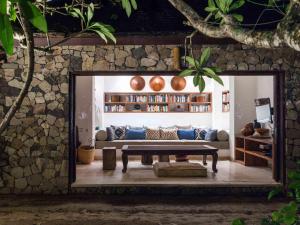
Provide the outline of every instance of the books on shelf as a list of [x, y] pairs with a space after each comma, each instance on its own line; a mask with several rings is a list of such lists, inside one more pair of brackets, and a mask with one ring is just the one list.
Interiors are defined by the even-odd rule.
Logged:
[[168, 106], [166, 105], [148, 105], [147, 110], [147, 112], [168, 112]]
[[125, 112], [125, 106], [123, 105], [105, 105], [104, 108], [104, 112]]
[[229, 92], [223, 92], [222, 97], [222, 101], [225, 102], [229, 102], [230, 101], [230, 97]]
[[190, 108], [190, 112], [202, 112], [200, 113], [205, 112], [211, 112], [211, 106], [209, 105], [191, 105]]
[[170, 98], [170, 102], [177, 103], [185, 103], [190, 101], [189, 96], [185, 95], [171, 95]]
[[166, 94], [160, 94], [158, 95], [149, 95], [149, 97], [148, 101], [152, 103], [161, 103], [168, 102], [168, 95]]
[[128, 102], [147, 102], [147, 96], [143, 95], [129, 95], [125, 97], [125, 101]]

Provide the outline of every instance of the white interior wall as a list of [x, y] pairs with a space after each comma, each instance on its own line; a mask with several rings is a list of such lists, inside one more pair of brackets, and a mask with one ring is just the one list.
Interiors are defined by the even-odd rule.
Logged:
[[79, 138], [80, 142], [84, 145], [88, 145], [92, 144], [92, 140], [91, 140], [94, 136], [94, 123], [95, 125], [94, 118], [94, 93], [96, 92], [90, 90], [94, 90], [94, 78], [89, 76], [85, 77], [86, 76], [78, 76], [76, 79], [76, 94], [75, 92], [76, 98], [75, 97], [76, 102], [75, 105], [76, 109], [75, 114], [75, 125], [78, 126]]
[[[103, 113], [103, 96], [103, 92], [134, 92], [130, 86], [130, 80], [133, 76], [108, 76], [104, 77], [98, 76], [95, 79], [96, 88], [95, 89], [97, 93], [95, 95], [102, 99], [96, 100], [96, 108], [100, 108], [101, 110], [99, 118], [102, 118], [100, 125], [101, 129], [111, 125], [124, 125], [158, 127], [161, 126], [184, 125], [191, 125], [206, 128], [229, 129], [229, 113], [222, 113], [222, 90], [228, 90], [229, 86], [228, 77], [221, 77], [224, 81], [224, 87], [206, 78], [206, 87], [205, 91], [213, 93], [213, 113]], [[187, 83], [185, 89], [181, 92], [199, 92], [198, 88], [194, 87], [192, 80], [192, 77], [186, 77]], [[165, 88], [160, 92], [178, 92], [173, 90], [170, 84], [171, 82], [172, 76], [164, 76], [165, 82]], [[150, 76], [145, 76], [144, 78], [146, 83], [145, 88], [140, 92], [154, 92], [150, 89], [149, 84]], [[219, 94], [215, 94], [215, 89], [221, 93]]]

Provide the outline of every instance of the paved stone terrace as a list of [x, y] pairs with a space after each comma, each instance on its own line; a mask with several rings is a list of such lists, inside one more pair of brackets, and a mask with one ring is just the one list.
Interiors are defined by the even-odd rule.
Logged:
[[82, 195], [80, 196], [36, 196], [32, 197], [26, 196], [0, 196], [0, 225], [95, 225], [197, 225], [201, 224], [210, 225], [229, 225], [234, 218], [242, 218], [246, 219], [248, 225], [260, 224], [260, 218], [264, 217], [280, 207], [283, 203], [283, 199], [278, 199], [270, 202], [262, 198], [226, 198], [222, 197], [208, 198], [191, 196], [189, 197], [178, 197], [150, 196], [146, 197], [140, 196], [109, 196], [99, 197]]

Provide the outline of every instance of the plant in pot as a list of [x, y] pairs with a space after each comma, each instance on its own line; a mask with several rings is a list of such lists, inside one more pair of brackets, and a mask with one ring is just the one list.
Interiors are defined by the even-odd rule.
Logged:
[[83, 164], [90, 164], [94, 159], [95, 154], [95, 150], [94, 139], [89, 139], [90, 144], [88, 145], [83, 145], [79, 146], [78, 151], [78, 160]]

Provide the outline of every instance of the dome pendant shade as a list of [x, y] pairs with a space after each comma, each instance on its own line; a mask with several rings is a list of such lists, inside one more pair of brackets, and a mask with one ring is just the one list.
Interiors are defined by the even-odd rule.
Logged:
[[155, 76], [151, 78], [149, 83], [152, 90], [155, 91], [160, 91], [165, 87], [165, 83], [164, 79], [160, 76]]
[[145, 81], [143, 77], [139, 76], [134, 76], [130, 81], [130, 85], [132, 89], [136, 91], [140, 91], [144, 89], [145, 85]]
[[179, 91], [183, 90], [186, 86], [186, 82], [185, 78], [177, 76], [174, 76], [171, 81], [171, 87], [174, 89], [172, 90]]

